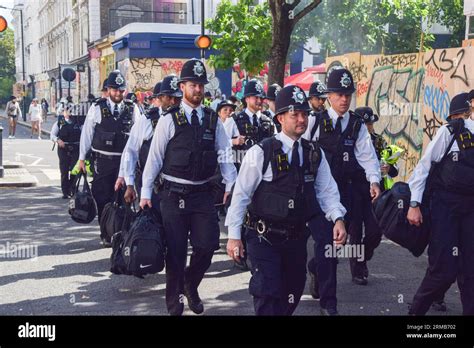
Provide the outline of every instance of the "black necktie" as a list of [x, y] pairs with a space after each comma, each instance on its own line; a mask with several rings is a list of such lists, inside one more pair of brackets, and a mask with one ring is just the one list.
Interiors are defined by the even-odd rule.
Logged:
[[253, 125], [254, 127], [258, 127], [258, 121], [257, 116], [255, 113], [253, 116]]
[[335, 128], [336, 133], [340, 134], [342, 131], [342, 124], [341, 126], [342, 118], [344, 117], [338, 117]]
[[300, 161], [298, 149], [299, 148], [299, 144], [296, 140], [293, 145], [292, 152], [291, 166], [298, 167], [300, 166]]
[[194, 109], [193, 108], [191, 119], [191, 125], [194, 127], [198, 127], [200, 125], [198, 115], [196, 110]]
[[118, 104], [115, 104], [113, 114], [114, 118], [118, 118], [119, 117], [119, 113]]

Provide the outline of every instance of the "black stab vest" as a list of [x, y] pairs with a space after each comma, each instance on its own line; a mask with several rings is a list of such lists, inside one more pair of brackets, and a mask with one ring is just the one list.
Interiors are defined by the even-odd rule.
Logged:
[[344, 131], [340, 134], [336, 134], [332, 121], [327, 111], [316, 113], [316, 121], [311, 133], [311, 139], [319, 127], [320, 131], [318, 141], [319, 145], [323, 149], [331, 169], [332, 174], [337, 183], [348, 182], [356, 180], [366, 181], [364, 170], [357, 161], [354, 150], [361, 126], [363, 122], [356, 114], [350, 111], [350, 116], [348, 124]]
[[304, 139], [301, 140], [301, 145], [303, 149], [303, 165], [297, 168], [291, 166], [286, 155], [282, 149], [282, 143], [273, 136], [264, 140], [257, 145], [263, 149], [264, 153], [263, 173], [265, 173], [270, 163], [273, 176], [272, 182], [261, 181], [254, 194], [248, 210], [251, 215], [272, 223], [286, 223], [292, 225], [296, 225], [308, 221], [315, 215], [321, 211], [317, 201], [314, 187], [314, 183], [321, 160], [321, 151], [316, 142], [310, 142]]
[[195, 129], [189, 123], [183, 109], [175, 107], [168, 110], [165, 117], [172, 117], [175, 128], [175, 134], [168, 144], [166, 150], [163, 167], [164, 174], [192, 181], [197, 181], [209, 179], [215, 173], [217, 166], [217, 151], [215, 150], [216, 136], [216, 129], [218, 116], [211, 108], [203, 107], [204, 115], [201, 125]]
[[96, 103], [100, 108], [101, 114], [101, 123], [96, 124], [93, 138], [92, 145], [95, 150], [99, 150], [109, 152], [122, 153], [127, 141], [132, 124], [133, 108], [134, 106], [132, 102], [124, 101], [125, 106], [120, 114], [117, 118], [114, 118], [112, 113], [111, 113], [107, 104], [107, 99], [103, 98]]

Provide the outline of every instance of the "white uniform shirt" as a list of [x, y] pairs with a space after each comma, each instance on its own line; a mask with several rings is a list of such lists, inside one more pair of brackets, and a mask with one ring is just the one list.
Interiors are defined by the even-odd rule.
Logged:
[[[150, 150], [143, 174], [143, 185], [141, 193], [142, 199], [150, 199], [155, 178], [160, 172], [162, 168], [168, 142], [174, 137], [175, 131], [174, 123], [171, 114], [166, 113], [159, 118], [150, 147]], [[218, 153], [218, 161], [223, 179], [223, 181], [226, 185], [226, 192], [230, 191], [237, 177], [237, 172], [234, 165], [230, 143], [221, 120], [218, 118], [215, 135], [215, 148]], [[182, 184], [186, 184], [199, 185], [207, 182], [209, 180], [192, 181], [168, 175], [161, 174], [164, 179]], [[191, 115], [193, 108], [182, 101], [181, 106], [184, 110], [188, 123], [191, 124]], [[203, 112], [202, 105], [196, 109], [199, 119], [202, 125]]]
[[[101, 113], [99, 105], [93, 104], [90, 108], [86, 117], [81, 134], [80, 145], [80, 149], [79, 160], [85, 160], [86, 155], [88, 151], [92, 148], [92, 150], [106, 155], [118, 156], [122, 156], [122, 153], [109, 152], [95, 149], [91, 147], [96, 125], [101, 123]], [[141, 118], [141, 114], [138, 107], [134, 104], [132, 119], [132, 123]], [[108, 97], [107, 102], [109, 109], [112, 114], [115, 107], [115, 103]], [[118, 104], [119, 113], [121, 112], [125, 105], [123, 101]]]
[[127, 185], [134, 185], [135, 181], [135, 170], [139, 157], [139, 153], [143, 142], [150, 139], [153, 135], [153, 130], [152, 121], [144, 116], [138, 118], [131, 129], [129, 138], [122, 154], [120, 168], [120, 173], [119, 177], [123, 177]]
[[[381, 179], [380, 166], [370, 135], [365, 124], [362, 124], [357, 140], [355, 144], [354, 153], [358, 163], [359, 163], [365, 171], [367, 180], [371, 183], [379, 183]], [[303, 137], [303, 138], [310, 140], [311, 131], [316, 121], [317, 117], [309, 117], [308, 122], [308, 127]], [[350, 116], [349, 112], [346, 112], [343, 116], [341, 123], [341, 131], [343, 132], [346, 128], [348, 124]], [[332, 108], [328, 109], [328, 113], [333, 122], [333, 126], [335, 126], [337, 121], [338, 115]], [[320, 128], [319, 126], [311, 140], [315, 141], [319, 140]]]
[[[426, 180], [430, 171], [432, 162], [440, 162], [454, 135], [452, 135], [446, 125], [444, 125], [439, 128], [434, 137], [427, 147], [424, 154], [413, 171], [408, 183], [411, 191], [411, 201], [415, 201], [421, 203], [426, 183]], [[469, 129], [474, 134], [474, 121], [468, 118], [465, 122], [465, 127]], [[449, 152], [460, 151], [456, 141], [455, 140]]]
[[223, 125], [227, 135], [230, 139], [237, 138], [240, 134], [240, 133], [234, 119], [232, 119], [234, 118], [229, 116], [223, 123]]
[[[241, 239], [241, 227], [243, 223], [247, 207], [250, 203], [254, 193], [262, 180], [271, 182], [273, 178], [272, 168], [271, 163], [262, 175], [264, 156], [264, 152], [260, 146], [253, 146], [247, 152], [243, 160], [235, 186], [231, 204], [226, 217], [225, 224], [228, 228], [228, 235], [230, 239]], [[314, 184], [317, 199], [327, 219], [334, 222], [338, 217], [342, 217], [346, 214], [346, 210], [340, 202], [339, 192], [335, 181], [331, 174], [330, 168], [323, 151], [321, 151], [322, 155], [321, 161]], [[274, 136], [283, 143], [282, 149], [288, 156], [289, 163], [291, 163], [292, 157], [292, 149], [294, 141], [284, 133], [281, 132]], [[301, 165], [303, 162], [303, 151], [300, 138], [298, 147]]]

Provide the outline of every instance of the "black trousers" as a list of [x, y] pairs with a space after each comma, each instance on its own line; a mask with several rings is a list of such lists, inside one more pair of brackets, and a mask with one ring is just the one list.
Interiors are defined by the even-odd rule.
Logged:
[[374, 251], [381, 242], [382, 233], [375, 220], [372, 210], [372, 206], [370, 194], [370, 184], [365, 179], [364, 182], [358, 182], [352, 186], [351, 211], [351, 219], [348, 225], [348, 244], [355, 245], [362, 245], [363, 255], [362, 261], [356, 257], [350, 259], [352, 277], [363, 277], [363, 271], [367, 262], [372, 258]]
[[79, 156], [79, 148], [74, 148], [74, 151], [69, 151], [67, 147], [63, 148], [58, 147], [58, 151], [57, 151], [59, 159], [59, 165], [61, 177], [61, 189], [64, 196], [67, 196], [72, 193], [73, 188], [75, 180], [75, 175], [70, 175], [70, 171], [74, 168]]
[[[195, 192], [183, 195], [172, 192], [168, 189], [162, 188], [158, 194], [167, 248], [166, 261], [166, 302], [168, 311], [173, 312], [183, 308], [183, 298], [184, 286], [196, 291], [210, 265], [215, 250], [219, 249], [219, 241], [220, 233], [217, 215], [212, 196], [209, 191]], [[188, 237], [192, 247], [192, 252], [189, 266], [186, 266], [188, 243]]]
[[108, 158], [99, 157], [95, 154], [93, 155], [94, 161], [94, 175], [91, 188], [92, 194], [96, 202], [98, 210], [98, 219], [100, 220], [103, 209], [107, 203], [113, 201], [114, 197], [114, 188], [116, 180], [117, 180], [120, 167], [120, 156], [114, 156], [112, 159]]
[[308, 270], [313, 274], [317, 275], [320, 298], [320, 307], [327, 309], [337, 309], [337, 299], [336, 295], [337, 285], [337, 257], [328, 257], [325, 255], [327, 246], [333, 246], [333, 223], [327, 220], [322, 212], [321, 213], [309, 221], [308, 226], [311, 232], [312, 237], [314, 241], [314, 258], [312, 258], [308, 264]]
[[253, 298], [255, 311], [256, 315], [292, 315], [299, 302], [304, 290], [306, 279], [306, 270], [307, 254], [306, 245], [309, 234], [304, 238], [288, 241], [281, 243], [270, 243], [259, 236], [255, 230], [246, 228], [246, 237], [247, 242], [248, 256], [250, 260], [252, 276], [249, 285], [249, 291]]
[[457, 279], [464, 315], [474, 315], [474, 199], [470, 197], [457, 195], [443, 190], [437, 190], [433, 194], [430, 204], [432, 229], [432, 233], [428, 249], [428, 268], [424, 278], [414, 298], [409, 313], [416, 315], [425, 315], [433, 301], [439, 299]]

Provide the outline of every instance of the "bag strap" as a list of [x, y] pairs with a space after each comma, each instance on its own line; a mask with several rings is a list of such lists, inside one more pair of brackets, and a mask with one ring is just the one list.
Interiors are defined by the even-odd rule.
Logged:
[[123, 202], [124, 189], [123, 187], [118, 190], [114, 192], [114, 201], [115, 205], [121, 205], [122, 201]]
[[83, 191], [86, 192], [91, 193], [91, 192], [88, 181], [87, 180], [87, 172], [83, 172], [84, 182], [83, 187]]
[[132, 202], [132, 204], [125, 204], [125, 214], [121, 228], [122, 232], [128, 231], [133, 220], [136, 215], [136, 211], [135, 206]]
[[442, 162], [446, 157], [450, 151], [453, 145], [456, 140], [457, 136], [456, 132], [453, 132], [453, 137], [450, 142], [440, 162]]

